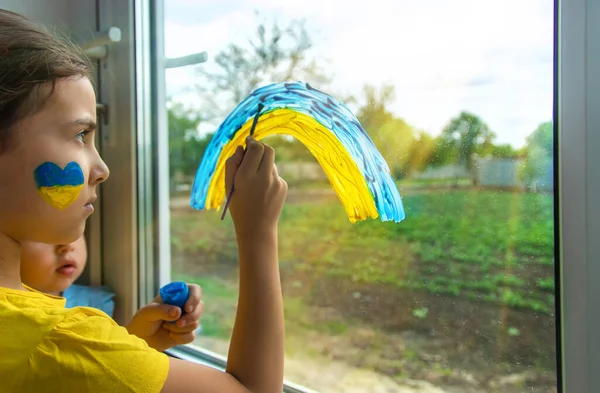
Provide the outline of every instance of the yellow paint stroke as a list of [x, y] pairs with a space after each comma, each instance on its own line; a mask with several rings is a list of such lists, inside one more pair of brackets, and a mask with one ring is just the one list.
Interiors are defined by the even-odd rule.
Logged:
[[[352, 223], [370, 217], [374, 219], [378, 217], [378, 212], [374, 201], [363, 175], [349, 153], [333, 133], [310, 116], [302, 113], [284, 109], [278, 109], [261, 116], [255, 128], [254, 136], [258, 141], [272, 135], [285, 134], [294, 137], [306, 146], [317, 160], [327, 175], [333, 187], [349, 218]], [[208, 190], [206, 201], [206, 208], [218, 209], [225, 200], [225, 162], [234, 152], [238, 145], [245, 146], [245, 139], [249, 134], [253, 119], [249, 119], [235, 134], [234, 138], [224, 146], [219, 156]]]
[[78, 198], [83, 187], [83, 185], [76, 186], [62, 186], [42, 187], [38, 188], [38, 193], [51, 205], [61, 210], [65, 209], [74, 202]]

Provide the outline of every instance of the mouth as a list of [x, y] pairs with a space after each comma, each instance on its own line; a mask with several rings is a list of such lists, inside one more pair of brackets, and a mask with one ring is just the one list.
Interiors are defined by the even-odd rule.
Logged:
[[56, 269], [56, 273], [62, 274], [66, 276], [71, 276], [76, 272], [77, 268], [75, 264], [73, 263], [67, 263]]
[[94, 212], [94, 210], [93, 203], [96, 201], [97, 197], [95, 194], [94, 196], [90, 198], [84, 206], [84, 207], [88, 212], [90, 214]]
[[88, 200], [85, 205], [86, 206], [91, 205], [96, 201], [97, 197], [95, 194], [94, 196], [93, 196], [89, 199]]

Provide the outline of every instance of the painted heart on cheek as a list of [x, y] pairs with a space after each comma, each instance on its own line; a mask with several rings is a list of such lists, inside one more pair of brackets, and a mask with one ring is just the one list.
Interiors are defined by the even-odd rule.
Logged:
[[75, 162], [71, 162], [66, 165], [64, 169], [52, 162], [45, 162], [37, 167], [34, 172], [34, 176], [37, 186], [38, 193], [52, 206], [62, 210], [74, 202], [79, 196], [83, 187], [84, 181], [84, 176], [81, 168], [79, 164]]

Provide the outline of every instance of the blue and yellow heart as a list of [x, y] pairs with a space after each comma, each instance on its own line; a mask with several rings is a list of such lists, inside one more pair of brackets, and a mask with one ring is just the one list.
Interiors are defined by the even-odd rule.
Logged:
[[45, 162], [37, 167], [34, 174], [38, 192], [49, 204], [61, 210], [65, 209], [77, 199], [83, 187], [84, 181], [84, 176], [81, 168], [77, 162], [69, 162], [64, 169], [52, 162]]

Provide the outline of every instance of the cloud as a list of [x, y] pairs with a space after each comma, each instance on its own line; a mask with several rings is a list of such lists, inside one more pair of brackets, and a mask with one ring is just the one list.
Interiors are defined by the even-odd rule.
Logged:
[[[397, 94], [392, 110], [409, 122], [434, 134], [438, 134], [450, 118], [465, 110], [481, 116], [498, 135], [498, 142], [522, 146], [527, 135], [540, 123], [552, 119], [552, 78], [553, 5], [545, 0], [507, 0], [503, 1], [479, 0], [391, 0], [349, 1], [340, 6], [340, 1], [306, 0], [299, 2], [283, 2], [279, 0], [206, 0], [201, 2], [189, 0], [169, 0], [166, 4], [166, 51], [168, 56], [179, 56], [204, 50], [209, 51], [209, 61], [204, 67], [214, 67], [212, 60], [215, 54], [230, 42], [240, 42], [253, 33], [255, 11], [285, 22], [295, 18], [306, 18], [310, 32], [317, 32], [314, 50], [315, 56], [330, 60], [323, 66], [335, 76], [331, 90], [360, 95], [365, 82], [377, 86], [387, 82], [396, 86]], [[194, 83], [194, 75], [190, 66], [186, 69], [168, 70], [167, 77], [169, 93], [178, 94]]]

